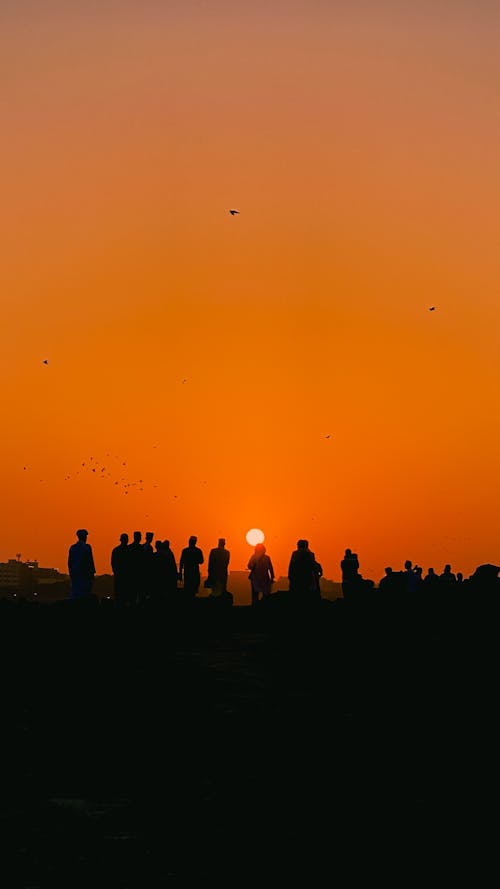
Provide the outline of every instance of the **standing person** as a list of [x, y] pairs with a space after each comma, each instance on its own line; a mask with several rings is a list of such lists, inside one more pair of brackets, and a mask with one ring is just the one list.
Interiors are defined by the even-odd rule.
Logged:
[[160, 540], [156, 540], [155, 545], [155, 551], [151, 557], [151, 584], [150, 601], [157, 603], [161, 603], [167, 601], [168, 589], [170, 560], [168, 555], [165, 551], [164, 543]]
[[218, 597], [226, 595], [227, 591], [228, 567], [230, 559], [230, 552], [225, 547], [225, 539], [221, 537], [218, 541], [218, 546], [210, 550], [208, 565], [208, 577], [206, 582], [206, 586], [212, 589], [211, 596]]
[[129, 602], [129, 597], [130, 581], [128, 568], [129, 562], [129, 551], [128, 544], [129, 538], [127, 533], [120, 534], [120, 544], [113, 548], [111, 555], [111, 566], [114, 578], [114, 588], [115, 600], [118, 604], [123, 605]]
[[174, 600], [177, 587], [177, 567], [174, 555], [171, 549], [169, 541], [156, 540], [155, 545], [156, 551], [153, 555], [152, 559], [153, 569], [153, 591], [151, 595], [151, 599], [156, 602], [168, 602], [171, 604]]
[[269, 597], [271, 592], [271, 586], [275, 579], [274, 569], [270, 558], [266, 553], [266, 547], [262, 544], [256, 544], [253, 556], [248, 561], [249, 577], [251, 582], [252, 602], [252, 606], [258, 603], [260, 594], [265, 599]]
[[307, 550], [311, 553], [313, 561], [313, 573], [314, 577], [313, 592], [314, 598], [321, 599], [321, 595], [320, 580], [323, 575], [322, 565], [317, 561], [315, 557], [315, 553], [309, 550], [309, 542], [305, 539], [305, 545]]
[[352, 553], [351, 549], [346, 549], [344, 557], [341, 562], [342, 580], [342, 590], [344, 598], [349, 598], [358, 585], [359, 577], [358, 573], [359, 567], [359, 562], [356, 554]]
[[439, 586], [439, 577], [435, 572], [433, 567], [429, 567], [426, 575], [423, 581], [425, 588], [432, 590]]
[[155, 583], [153, 555], [156, 553], [152, 543], [154, 536], [153, 532], [148, 531], [145, 535], [145, 541], [142, 546], [144, 558], [143, 573], [144, 590], [147, 597], [152, 597], [155, 593], [154, 587]]
[[412, 561], [407, 559], [404, 564], [404, 570], [402, 573], [402, 578], [405, 592], [412, 594], [416, 593], [422, 576], [418, 574], [418, 566], [413, 566]]
[[308, 548], [308, 542], [302, 539], [297, 541], [297, 549], [292, 553], [289, 565], [288, 573], [290, 592], [302, 600], [310, 598], [317, 585], [314, 566], [315, 562], [314, 555]]
[[92, 550], [91, 546], [87, 543], [88, 531], [85, 529], [76, 530], [77, 542], [70, 546], [68, 556], [68, 568], [71, 580], [71, 588], [70, 599], [84, 598], [91, 595], [95, 570]]
[[454, 573], [452, 573], [450, 564], [445, 564], [443, 573], [439, 576], [439, 580], [441, 587], [446, 588], [453, 587], [456, 583], [456, 577]]
[[134, 531], [132, 543], [128, 547], [128, 566], [130, 586], [130, 600], [131, 604], [136, 604], [144, 601], [144, 567], [145, 557], [143, 547], [141, 542], [142, 534], [140, 531]]
[[188, 546], [183, 549], [179, 565], [179, 579], [184, 582], [184, 591], [190, 597], [194, 598], [197, 594], [199, 590], [200, 580], [200, 566], [204, 561], [204, 557], [201, 549], [197, 545], [197, 536], [190, 536]]
[[176, 560], [173, 552], [170, 547], [170, 541], [167, 539], [162, 542], [162, 548], [164, 553], [165, 565], [168, 566], [168, 571], [166, 576], [167, 590], [168, 599], [173, 601], [177, 590], [178, 573]]

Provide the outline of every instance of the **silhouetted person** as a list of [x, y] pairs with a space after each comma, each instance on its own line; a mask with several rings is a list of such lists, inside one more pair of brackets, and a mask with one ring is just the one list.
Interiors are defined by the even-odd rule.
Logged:
[[176, 560], [173, 552], [170, 547], [170, 541], [167, 539], [162, 542], [162, 548], [165, 558], [165, 562], [168, 567], [166, 575], [167, 589], [167, 594], [170, 599], [174, 599], [177, 589], [178, 572]]
[[426, 589], [430, 591], [436, 590], [439, 585], [439, 578], [432, 567], [429, 567], [426, 575], [423, 581]]
[[254, 553], [248, 562], [249, 576], [251, 582], [252, 606], [258, 602], [261, 595], [264, 599], [270, 596], [272, 584], [275, 578], [274, 571], [270, 557], [266, 554], [266, 547], [262, 544], [257, 544], [254, 549]]
[[204, 561], [202, 550], [197, 545], [197, 537], [193, 535], [189, 538], [188, 546], [182, 550], [179, 566], [179, 576], [181, 581], [183, 580], [184, 591], [189, 596], [194, 598], [197, 594], [199, 590], [200, 580], [200, 566]]
[[93, 581], [95, 573], [95, 568], [91, 546], [87, 543], [88, 531], [85, 529], [76, 530], [77, 542], [70, 546], [68, 556], [68, 569], [71, 580], [71, 589], [70, 598], [75, 599], [90, 596], [92, 592]]
[[143, 579], [145, 595], [149, 596], [154, 595], [154, 590], [155, 578], [154, 574], [155, 568], [153, 561], [153, 556], [155, 552], [152, 541], [154, 536], [153, 532], [147, 531], [145, 537], [145, 541], [142, 546], [144, 556]]
[[413, 595], [413, 594], [417, 592], [421, 578], [421, 568], [420, 571], [420, 576], [417, 570], [418, 566], [413, 567], [411, 560], [406, 560], [402, 574], [403, 586], [405, 592]]
[[120, 536], [120, 544], [113, 548], [111, 556], [111, 566], [114, 578], [114, 592], [116, 602], [121, 605], [127, 604], [130, 600], [129, 554], [128, 542], [129, 540], [128, 534], [122, 533]]
[[151, 599], [156, 602], [163, 601], [173, 601], [177, 584], [177, 568], [174, 555], [170, 548], [170, 544], [168, 540], [164, 541], [158, 540], [154, 543], [156, 551], [153, 555], [152, 560], [152, 586]]
[[398, 579], [393, 570], [392, 567], [388, 566], [389, 567], [385, 567], [385, 573], [384, 577], [380, 581], [378, 587], [380, 592], [385, 595], [390, 594], [395, 591], [398, 585]]
[[323, 575], [323, 571], [322, 566], [316, 559], [314, 552], [309, 550], [309, 542], [305, 539], [305, 545], [307, 550], [310, 551], [313, 558], [313, 571], [314, 579], [313, 592], [317, 598], [321, 598], [320, 579]]
[[457, 585], [459, 585], [463, 584], [463, 573], [458, 571], [456, 577]]
[[357, 555], [352, 553], [351, 549], [345, 549], [345, 555], [341, 562], [342, 580], [342, 590], [344, 598], [348, 598], [355, 591], [359, 584], [359, 576], [358, 572], [359, 566]]
[[212, 589], [211, 595], [215, 597], [224, 596], [227, 592], [228, 567], [230, 559], [230, 553], [225, 547], [225, 539], [221, 537], [218, 541], [218, 546], [210, 551], [208, 563], [208, 576], [206, 586]]
[[439, 576], [440, 585], [444, 588], [450, 588], [456, 584], [456, 579], [455, 574], [451, 572], [451, 565], [446, 563], [443, 573]]
[[314, 555], [308, 548], [308, 541], [301, 539], [297, 541], [297, 548], [291, 555], [288, 572], [289, 584], [290, 592], [300, 599], [311, 599], [313, 595], [317, 590], [317, 579], [315, 573], [315, 562]]
[[132, 543], [128, 546], [129, 566], [130, 596], [130, 600], [134, 605], [141, 602], [145, 599], [144, 590], [144, 565], [145, 559], [144, 552], [141, 541], [142, 535], [140, 531], [134, 531]]

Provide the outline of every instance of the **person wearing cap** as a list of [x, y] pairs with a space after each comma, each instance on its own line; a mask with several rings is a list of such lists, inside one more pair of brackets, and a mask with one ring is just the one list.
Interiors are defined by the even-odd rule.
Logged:
[[87, 543], [88, 531], [85, 529], [76, 530], [77, 542], [70, 546], [68, 556], [68, 568], [71, 580], [71, 586], [70, 599], [76, 599], [86, 597], [91, 595], [95, 572], [95, 568], [91, 546]]
[[200, 583], [200, 566], [204, 561], [204, 557], [201, 549], [197, 545], [197, 536], [190, 536], [188, 546], [182, 550], [179, 566], [179, 578], [183, 583], [185, 593], [190, 597], [194, 598], [198, 594]]
[[129, 550], [129, 537], [127, 533], [120, 534], [120, 544], [113, 548], [111, 555], [111, 565], [114, 581], [114, 588], [115, 600], [118, 604], [123, 605], [128, 604], [130, 600]]
[[218, 546], [210, 550], [208, 565], [208, 577], [205, 586], [212, 589], [211, 595], [214, 597], [224, 596], [227, 591], [228, 569], [230, 558], [230, 552], [225, 547], [226, 542], [224, 538], [219, 538], [218, 542]]

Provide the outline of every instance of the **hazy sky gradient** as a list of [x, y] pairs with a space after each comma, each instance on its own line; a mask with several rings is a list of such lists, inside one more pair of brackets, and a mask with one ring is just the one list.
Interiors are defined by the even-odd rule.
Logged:
[[[364, 576], [381, 577], [385, 563], [398, 567], [407, 558], [440, 569], [446, 560], [467, 574], [481, 561], [500, 561], [497, 527], [499, 479], [499, 256], [498, 247], [500, 123], [498, 113], [500, 8], [494, 2], [365, 3], [315, 2], [259, 3], [75, 2], [3, 2], [0, 11], [0, 94], [4, 136], [2, 142], [1, 285], [4, 338], [0, 355], [2, 435], [0, 559], [17, 553], [63, 569], [75, 528], [88, 526], [99, 571], [109, 570], [109, 550], [123, 530], [148, 529], [171, 540], [176, 554], [192, 532], [206, 551], [224, 534], [236, 568], [244, 567], [251, 551], [243, 539], [249, 526], [262, 527], [278, 573], [285, 573], [297, 537], [308, 537], [328, 576], [339, 577], [338, 563], [346, 545], [358, 551]], [[98, 481], [82, 464], [91, 456], [112, 469], [113, 478]], [[144, 481], [126, 494], [113, 480]]]

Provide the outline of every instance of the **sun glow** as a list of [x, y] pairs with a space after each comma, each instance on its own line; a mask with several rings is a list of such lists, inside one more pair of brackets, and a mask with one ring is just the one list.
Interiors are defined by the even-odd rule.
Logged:
[[247, 532], [246, 536], [246, 540], [248, 544], [254, 546], [263, 542], [265, 538], [264, 534], [261, 529], [256, 528], [252, 528]]

